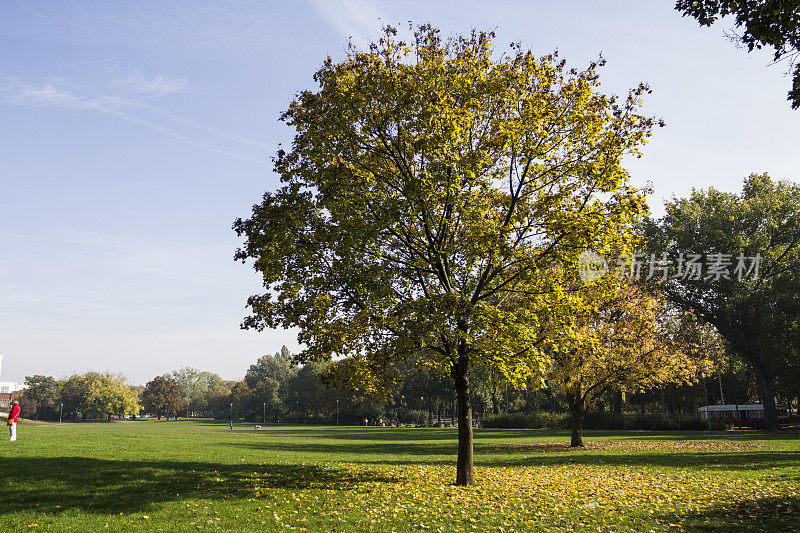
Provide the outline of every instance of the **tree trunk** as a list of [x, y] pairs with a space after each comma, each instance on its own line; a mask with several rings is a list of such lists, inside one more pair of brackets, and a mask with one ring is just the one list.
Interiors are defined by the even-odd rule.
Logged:
[[[472, 417], [468, 373], [469, 363], [467, 355], [460, 352], [458, 364], [454, 365], [452, 372], [455, 384], [458, 406], [458, 451], [456, 485], [466, 486], [474, 484], [473, 463], [473, 444]], [[464, 352], [463, 348], [458, 351]]]
[[579, 393], [577, 393], [570, 403], [570, 405], [572, 416], [572, 422], [571, 447], [585, 447], [582, 438], [582, 427], [584, 418], [587, 410], [586, 403]]
[[776, 431], [778, 428], [777, 414], [775, 400], [775, 395], [771, 384], [763, 366], [757, 359], [751, 357], [751, 361], [756, 377], [757, 385], [764, 409], [765, 417], [765, 429], [769, 431]]
[[500, 409], [499, 402], [497, 398], [497, 385], [493, 384], [491, 395], [491, 400], [493, 412], [494, 415], [500, 415]]

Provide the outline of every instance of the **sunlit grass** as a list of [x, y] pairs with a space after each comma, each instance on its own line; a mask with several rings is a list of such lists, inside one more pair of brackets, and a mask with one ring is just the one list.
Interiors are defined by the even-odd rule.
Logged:
[[149, 421], [21, 427], [17, 443], [0, 443], [4, 466], [0, 478], [0, 529], [24, 531], [158, 530], [315, 531], [391, 531], [524, 530], [659, 531], [677, 529], [724, 531], [800, 531], [800, 441], [796, 434], [586, 432], [587, 449], [570, 450], [567, 433], [526, 430], [477, 430], [475, 444], [477, 485], [469, 488], [453, 487], [456, 430], [269, 426], [255, 431], [250, 424], [233, 428], [207, 421]]

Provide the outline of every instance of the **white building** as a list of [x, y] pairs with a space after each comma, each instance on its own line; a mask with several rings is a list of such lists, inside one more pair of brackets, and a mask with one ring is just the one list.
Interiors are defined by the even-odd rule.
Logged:
[[20, 391], [25, 388], [25, 384], [20, 382], [8, 381], [0, 381], [0, 394], [6, 394]]
[[[8, 394], [20, 391], [25, 388], [25, 384], [21, 382], [9, 381], [0, 381], [0, 394]], [[0, 354], [0, 376], [2, 373], [2, 366], [3, 356], [4, 355]]]

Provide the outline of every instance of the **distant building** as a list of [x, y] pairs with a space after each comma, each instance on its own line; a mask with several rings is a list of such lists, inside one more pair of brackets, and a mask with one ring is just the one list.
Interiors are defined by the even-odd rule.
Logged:
[[[10, 406], [10, 401], [17, 396], [19, 392], [26, 388], [25, 383], [10, 381], [0, 381], [0, 411], [7, 411]], [[3, 355], [0, 353], [0, 374], [2, 371], [2, 365]]]
[[0, 381], [0, 394], [5, 394], [17, 392], [22, 390], [26, 387], [25, 383], [9, 381]]

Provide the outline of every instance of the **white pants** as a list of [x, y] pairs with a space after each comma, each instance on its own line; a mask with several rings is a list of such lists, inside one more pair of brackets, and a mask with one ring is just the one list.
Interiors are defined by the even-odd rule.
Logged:
[[15, 423], [10, 426], [9, 425], [10, 433], [10, 441], [16, 441], [16, 423]]

